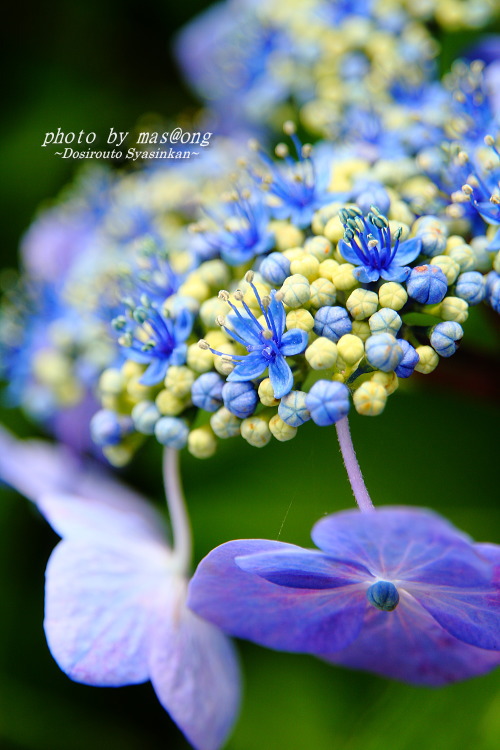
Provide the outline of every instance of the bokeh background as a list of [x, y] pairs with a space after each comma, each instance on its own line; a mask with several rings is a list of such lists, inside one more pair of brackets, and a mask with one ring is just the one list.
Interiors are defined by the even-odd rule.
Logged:
[[[71, 4], [61, 1], [22, 5], [12, 26], [13, 52], [10, 57], [0, 141], [2, 172], [2, 266], [15, 265], [18, 242], [40, 203], [50, 201], [70, 179], [76, 165], [41, 148], [44, 132], [61, 128], [68, 131], [92, 130], [104, 136], [112, 125], [117, 130], [130, 130], [145, 112], [168, 116], [195, 103], [180, 80], [168, 47], [177, 28], [208, 4], [202, 0], [140, 4], [128, 0]], [[438, 690], [411, 687], [326, 665], [310, 657], [275, 653], [240, 643], [246, 686], [242, 715], [228, 746], [232, 750], [382, 750], [389, 746], [395, 750], [496, 750], [500, 744], [500, 685], [497, 674]], [[499, 406], [494, 394], [499, 381], [498, 318], [478, 310], [464, 326], [471, 343], [427, 380], [422, 377], [391, 398], [385, 413], [375, 419], [352, 416], [352, 432], [365, 477], [375, 504], [419, 504], [437, 509], [477, 539], [499, 542], [498, 442]], [[115, 689], [96, 689], [73, 683], [55, 666], [43, 636], [43, 571], [57, 537], [27, 502], [11, 491], [0, 487], [0, 750], [127, 750], [184, 749], [189, 746], [158, 703], [150, 685]], [[261, 452], [237, 440], [224, 443], [215, 457], [204, 463], [183, 455], [182, 464], [195, 538], [196, 561], [219, 543], [239, 537], [262, 537], [309, 545], [309, 529], [322, 515], [354, 505], [332, 429], [307, 425], [287, 444], [272, 443]], [[125, 473], [125, 478], [159, 503], [163, 502], [159, 468], [160, 446], [148, 443]], [[477, 34], [444, 37], [443, 67]], [[17, 415], [2, 410], [2, 420], [21, 435], [33, 434], [34, 428]]]

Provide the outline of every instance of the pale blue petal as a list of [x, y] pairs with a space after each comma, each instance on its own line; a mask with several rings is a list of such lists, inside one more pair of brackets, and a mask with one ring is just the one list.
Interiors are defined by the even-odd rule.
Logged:
[[269, 305], [269, 313], [273, 320], [277, 335], [279, 340], [282, 335], [285, 328], [286, 317], [283, 302], [276, 300], [275, 296], [276, 292], [272, 289], [271, 298]]
[[164, 379], [169, 366], [170, 357], [164, 358], [155, 358], [148, 367], [139, 380], [139, 383], [146, 386], [153, 386], [159, 384]]
[[380, 274], [383, 279], [387, 281], [391, 281], [401, 283], [407, 279], [411, 272], [411, 267], [402, 267], [394, 260], [387, 268], [381, 270]]
[[174, 321], [174, 326], [173, 324], [176, 342], [179, 343], [186, 340], [185, 339], [190, 335], [193, 324], [193, 316], [188, 309], [184, 309], [179, 312]]
[[291, 329], [283, 335], [281, 340], [280, 353], [285, 356], [291, 356], [303, 352], [307, 346], [308, 342], [308, 336], [307, 332], [297, 329]]
[[365, 266], [360, 266], [353, 270], [353, 275], [356, 279], [362, 283], [370, 283], [376, 281], [380, 278], [380, 271], [375, 269], [370, 268]]
[[277, 355], [273, 361], [268, 363], [270, 380], [272, 385], [275, 398], [280, 398], [289, 393], [293, 386], [293, 377], [292, 372], [284, 357], [280, 355]]
[[400, 266], [406, 265], [414, 260], [421, 252], [422, 241], [418, 238], [413, 238], [400, 243], [393, 262]]
[[244, 361], [237, 365], [227, 378], [228, 381], [233, 382], [242, 382], [251, 380], [261, 375], [267, 367], [267, 363], [262, 356], [260, 352], [253, 352], [245, 356]]
[[261, 336], [262, 329], [255, 319], [249, 317], [246, 312], [242, 312], [241, 317], [236, 314], [229, 315], [227, 319], [230, 327], [241, 340], [248, 344], [261, 345], [263, 344]]
[[150, 673], [152, 684], [160, 701], [193, 746], [199, 750], [218, 750], [224, 743], [237, 717], [240, 701], [240, 676], [236, 654], [229, 639], [217, 627], [199, 618], [180, 601], [171, 611], [171, 616], [162, 618], [155, 628], [151, 644]]

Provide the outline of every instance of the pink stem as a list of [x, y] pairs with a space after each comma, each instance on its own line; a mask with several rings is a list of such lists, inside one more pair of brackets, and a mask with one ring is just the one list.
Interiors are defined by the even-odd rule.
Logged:
[[350, 432], [347, 416], [336, 422], [336, 427], [339, 443], [345, 466], [355, 499], [361, 511], [366, 512], [374, 511], [375, 509], [365, 485], [361, 471], [356, 456]]

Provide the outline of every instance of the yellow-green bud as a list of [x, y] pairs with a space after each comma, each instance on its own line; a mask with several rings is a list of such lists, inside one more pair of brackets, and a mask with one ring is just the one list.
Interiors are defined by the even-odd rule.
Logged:
[[133, 377], [140, 377], [144, 371], [144, 366], [132, 360], [128, 360], [124, 362], [121, 368], [121, 371], [126, 381], [127, 380]]
[[329, 220], [326, 224], [324, 228], [324, 235], [330, 242], [337, 243], [343, 238], [344, 234], [344, 227], [338, 215]]
[[[311, 228], [315, 235], [324, 235], [325, 228], [330, 219], [334, 218], [342, 206], [343, 205], [337, 202], [336, 202], [323, 206], [314, 213], [311, 224]], [[336, 187], [335, 189], [340, 189]]]
[[218, 259], [214, 259], [202, 263], [197, 270], [202, 281], [212, 288], [217, 289], [225, 288], [228, 284], [230, 279], [230, 273], [226, 263]]
[[364, 345], [362, 340], [353, 334], [346, 334], [341, 337], [337, 343], [337, 352], [347, 365], [351, 366], [357, 363], [364, 356]]
[[304, 249], [301, 247], [295, 247], [285, 250], [282, 254], [291, 262], [303, 256], [304, 254]]
[[214, 358], [209, 349], [200, 349], [197, 343], [188, 346], [186, 360], [189, 367], [197, 373], [202, 373], [210, 371], [213, 367], [214, 363]]
[[189, 451], [194, 457], [202, 459], [208, 458], [215, 454], [217, 446], [217, 440], [209, 425], [203, 425], [205, 426], [193, 430], [189, 433], [187, 446]]
[[387, 395], [391, 395], [397, 389], [399, 385], [399, 381], [398, 377], [394, 371], [388, 373], [380, 371], [376, 371], [372, 376], [370, 380], [377, 383], [381, 385], [385, 388]]
[[217, 327], [216, 318], [219, 316], [226, 316], [231, 310], [230, 305], [217, 297], [212, 297], [203, 302], [200, 308], [200, 317], [204, 327], [208, 329]]
[[191, 388], [196, 376], [187, 366], [169, 366], [165, 379], [165, 386], [172, 394], [178, 398], [182, 398], [190, 394]]
[[352, 334], [356, 336], [361, 339], [363, 343], [368, 339], [371, 334], [371, 330], [368, 322], [362, 321], [354, 320], [352, 324]]
[[128, 446], [122, 445], [110, 445], [102, 447], [103, 453], [111, 465], [117, 468], [124, 467], [131, 459], [133, 455], [133, 451]]
[[198, 276], [194, 274], [188, 277], [178, 290], [178, 295], [181, 296], [191, 297], [200, 302], [202, 302], [209, 298], [210, 294], [210, 287]]
[[473, 249], [467, 244], [463, 243], [463, 244], [451, 247], [451, 249], [446, 249], [446, 254], [458, 263], [461, 272], [470, 271], [474, 269], [475, 261], [475, 255]]
[[332, 273], [332, 281], [337, 290], [346, 291], [352, 289], [358, 285], [358, 282], [353, 275], [353, 271], [356, 267], [349, 263], [341, 263]]
[[156, 405], [160, 413], [165, 416], [176, 416], [182, 412], [186, 405], [186, 400], [180, 398], [176, 396], [170, 391], [164, 388], [157, 396], [155, 400]]
[[241, 423], [241, 436], [251, 445], [255, 447], [264, 447], [271, 440], [272, 434], [269, 427], [268, 421], [264, 418], [260, 416], [254, 416], [244, 419]]
[[463, 323], [468, 318], [469, 312], [468, 313], [469, 305], [465, 300], [457, 297], [450, 296], [443, 299], [440, 305], [440, 314], [444, 321], [453, 321], [459, 323]]
[[[261, 313], [261, 309], [252, 287], [248, 284], [244, 294], [244, 301], [254, 312]], [[270, 286], [262, 282], [254, 282], [253, 286], [256, 288], [259, 295], [261, 299], [266, 296], [270, 294]]]
[[458, 262], [451, 257], [446, 255], [439, 255], [431, 258], [430, 264], [438, 266], [442, 270], [446, 277], [448, 284], [449, 285], [453, 284], [460, 272], [460, 266]]
[[258, 392], [259, 398], [262, 404], [269, 407], [278, 405], [279, 400], [274, 397], [274, 390], [271, 383], [270, 378], [266, 378], [261, 381], [258, 388]]
[[401, 309], [406, 304], [408, 297], [406, 290], [402, 285], [396, 282], [386, 282], [380, 286], [378, 295], [380, 306], [391, 308], [397, 311]]
[[332, 276], [334, 272], [340, 265], [337, 261], [332, 258], [328, 258], [327, 260], [320, 262], [319, 273], [320, 278], [325, 278], [332, 282]]
[[438, 355], [431, 346], [424, 345], [416, 348], [416, 351], [419, 357], [419, 361], [415, 368], [416, 371], [425, 374], [431, 373], [436, 367], [438, 365], [439, 359]]
[[[399, 226], [403, 225], [402, 241], [409, 235], [409, 226], [411, 226], [415, 220], [415, 217], [405, 201], [396, 200], [391, 202], [388, 216], [390, 223], [391, 234], [397, 230]], [[406, 228], [406, 234], [403, 238], [404, 233]]]
[[308, 332], [312, 331], [314, 324], [314, 319], [310, 312], [302, 308], [291, 310], [286, 316], [286, 327], [288, 330], [297, 328], [304, 331]]
[[371, 380], [363, 383], [360, 386], [355, 392], [353, 396], [353, 402], [357, 412], [360, 414], [368, 416], [377, 416], [383, 411], [387, 400], [387, 393], [383, 385]]
[[319, 274], [319, 267], [320, 263], [318, 259], [312, 255], [302, 252], [301, 256], [291, 261], [290, 269], [291, 275], [300, 275], [305, 276], [308, 281], [311, 282], [318, 278]]
[[148, 399], [151, 393], [151, 388], [139, 382], [139, 377], [133, 377], [128, 380], [126, 387], [126, 391], [129, 396], [135, 401], [140, 401], [146, 399]]
[[269, 423], [269, 429], [272, 435], [280, 442], [284, 442], [294, 438], [296, 436], [298, 428], [290, 425], [283, 421], [277, 413], [271, 419]]
[[500, 251], [498, 251], [495, 256], [493, 262], [493, 269], [498, 273], [500, 273]]
[[221, 407], [220, 409], [211, 415], [210, 420], [211, 427], [216, 436], [222, 439], [226, 439], [240, 434], [240, 428], [241, 420], [233, 414], [225, 407]]
[[308, 279], [302, 275], [298, 274], [287, 277], [284, 282], [281, 288], [283, 295], [283, 300], [284, 304], [291, 308], [297, 308], [301, 307], [309, 301], [310, 295], [310, 287]]
[[363, 320], [369, 317], [378, 310], [378, 295], [374, 292], [360, 288], [354, 290], [349, 296], [346, 302], [346, 307], [351, 315], [356, 320]]
[[302, 245], [304, 238], [303, 232], [293, 225], [285, 221], [274, 221], [270, 223], [270, 229], [274, 232], [276, 243], [276, 249], [282, 252], [288, 249]]
[[325, 337], [319, 337], [305, 350], [305, 357], [310, 366], [314, 370], [326, 370], [334, 367], [337, 360], [337, 345], [332, 341]]
[[333, 250], [331, 242], [325, 237], [321, 235], [307, 239], [304, 246], [305, 252], [314, 256], [320, 263], [331, 256]]
[[114, 368], [109, 368], [103, 372], [99, 380], [99, 390], [102, 394], [119, 395], [122, 391], [124, 387], [124, 378], [121, 370]]
[[324, 306], [333, 306], [336, 301], [336, 288], [332, 282], [325, 278], [318, 278], [310, 284], [310, 304], [317, 309]]

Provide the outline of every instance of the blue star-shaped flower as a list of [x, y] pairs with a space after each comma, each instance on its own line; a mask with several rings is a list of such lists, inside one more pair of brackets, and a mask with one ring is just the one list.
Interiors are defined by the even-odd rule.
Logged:
[[357, 266], [353, 273], [356, 279], [363, 283], [375, 282], [382, 278], [388, 281], [401, 282], [406, 280], [412, 270], [405, 264], [414, 260], [421, 251], [421, 241], [417, 237], [400, 243], [401, 230], [397, 231], [394, 238], [394, 245], [387, 219], [377, 212], [372, 211], [365, 218], [357, 208], [341, 209], [339, 215], [345, 229], [344, 239], [339, 241], [339, 250], [346, 261]]
[[314, 654], [337, 664], [370, 671], [405, 682], [436, 686], [486, 673], [500, 663], [500, 601], [498, 585], [500, 547], [487, 544], [476, 544], [441, 517], [423, 508], [385, 507], [372, 512], [344, 511], [321, 519], [311, 533], [320, 550], [309, 550], [276, 541], [250, 540], [228, 542], [212, 551], [199, 566], [190, 586], [188, 606], [232, 635], [248, 639], [273, 649]]
[[[308, 345], [308, 334], [300, 329], [292, 329], [284, 333], [285, 325], [285, 308], [274, 289], [269, 298], [262, 301], [255, 286], [250, 282], [268, 328], [263, 327], [245, 302], [241, 293], [235, 297], [242, 303], [242, 310], [229, 301], [227, 293], [223, 295], [235, 313], [227, 318], [231, 328], [224, 327], [228, 334], [246, 348], [249, 354], [240, 356], [235, 355], [229, 357], [236, 365], [233, 371], [228, 375], [227, 380], [234, 382], [250, 381], [259, 376], [268, 368], [275, 398], [281, 398], [293, 388], [293, 375], [285, 358], [303, 352]], [[227, 357], [228, 355], [212, 350], [216, 354]]]

